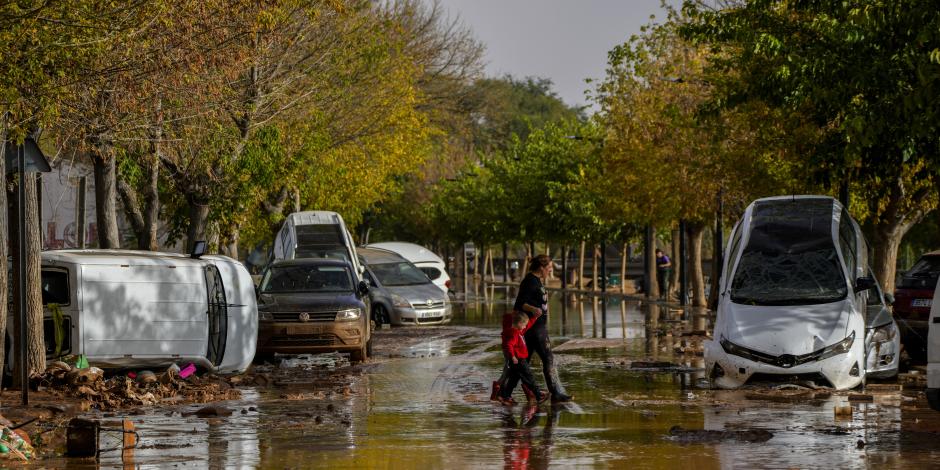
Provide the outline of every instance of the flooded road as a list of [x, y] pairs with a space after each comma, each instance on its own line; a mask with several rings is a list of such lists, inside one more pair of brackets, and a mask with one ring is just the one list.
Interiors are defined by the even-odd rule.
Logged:
[[[569, 303], [562, 321], [560, 296], [554, 294], [549, 317], [561, 379], [575, 399], [571, 404], [503, 407], [489, 401], [490, 383], [500, 374], [499, 328], [501, 314], [508, 308], [504, 293], [495, 292], [483, 299], [460, 304], [452, 326], [377, 331], [376, 358], [363, 366], [330, 368], [302, 366], [258, 368], [270, 373], [272, 384], [242, 387], [242, 399], [223, 403], [233, 414], [207, 418], [187, 415], [201, 406], [158, 407], [131, 416], [141, 435], [140, 448], [123, 461], [119, 452], [103, 452], [100, 465], [130, 468], [264, 468], [625, 468], [796, 468], [819, 467], [862, 468], [881, 466], [927, 468], [940, 459], [940, 415], [930, 410], [921, 394], [872, 391], [873, 402], [849, 402], [849, 393], [818, 393], [781, 399], [752, 391], [715, 391], [702, 388], [702, 356], [681, 353], [696, 347], [685, 334], [709, 328], [706, 315], [629, 301], [610, 301], [606, 322], [591, 300]], [[687, 430], [740, 431], [768, 430], [773, 436], [765, 442], [749, 442], [746, 433], [670, 433], [674, 425]], [[639, 362], [668, 361], [676, 367], [663, 369], [634, 367]], [[851, 405], [852, 415], [836, 418], [834, 407]], [[52, 466], [86, 466], [90, 463], [63, 460]]]

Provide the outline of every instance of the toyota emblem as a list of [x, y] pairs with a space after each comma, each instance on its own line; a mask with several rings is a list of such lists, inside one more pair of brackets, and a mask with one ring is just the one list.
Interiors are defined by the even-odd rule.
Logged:
[[308, 322], [310, 319], [310, 314], [305, 312], [299, 314], [298, 319], [301, 322]]
[[793, 367], [796, 363], [796, 359], [793, 355], [785, 354], [778, 357], [776, 361], [778, 366], [784, 368], [789, 368]]
[[427, 299], [426, 302], [427, 307], [432, 307], [434, 303], [432, 299]]

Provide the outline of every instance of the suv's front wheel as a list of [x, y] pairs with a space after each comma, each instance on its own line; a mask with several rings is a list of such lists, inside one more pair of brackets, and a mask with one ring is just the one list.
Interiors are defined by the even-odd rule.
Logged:
[[370, 337], [369, 341], [358, 350], [353, 351], [350, 356], [351, 362], [357, 362], [355, 363], [364, 362], [372, 353], [372, 340]]

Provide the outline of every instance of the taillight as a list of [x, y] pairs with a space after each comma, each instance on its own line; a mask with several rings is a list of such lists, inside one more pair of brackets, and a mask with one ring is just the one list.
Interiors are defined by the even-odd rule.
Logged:
[[449, 290], [451, 287], [451, 280], [449, 279], [445, 281], [445, 288], [446, 286]]

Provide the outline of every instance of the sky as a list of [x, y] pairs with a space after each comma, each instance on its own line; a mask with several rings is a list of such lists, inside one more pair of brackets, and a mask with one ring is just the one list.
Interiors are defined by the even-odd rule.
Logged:
[[[604, 77], [608, 51], [640, 31], [642, 25], [649, 23], [651, 15], [656, 15], [658, 22], [666, 18], [660, 0], [439, 0], [450, 15], [459, 17], [486, 46], [486, 74], [492, 76], [510, 74], [518, 78], [536, 76], [552, 80], [555, 92], [569, 105], [589, 105], [583, 92], [590, 87], [584, 80], [588, 78], [600, 79]], [[680, 3], [674, 0], [670, 4]]]

